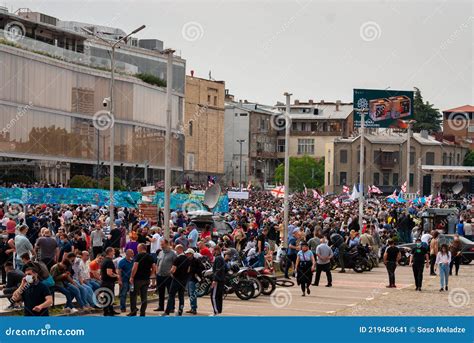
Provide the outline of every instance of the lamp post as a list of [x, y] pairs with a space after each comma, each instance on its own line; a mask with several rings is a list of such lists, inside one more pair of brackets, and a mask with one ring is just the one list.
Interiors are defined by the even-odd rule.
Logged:
[[109, 222], [110, 228], [111, 231], [114, 227], [115, 222], [114, 217], [114, 144], [115, 146], [114, 138], [115, 134], [114, 133], [114, 90], [115, 68], [115, 51], [118, 45], [132, 35], [137, 33], [145, 28], [144, 24], [127, 35], [115, 41], [110, 41], [103, 38], [98, 35], [87, 29], [82, 27], [81, 29], [85, 32], [96, 37], [106, 43], [111, 49], [111, 72], [109, 98], [109, 107], [110, 119], [112, 122], [110, 129], [110, 178], [109, 212], [110, 220]]
[[411, 142], [412, 124], [413, 124], [417, 121], [415, 120], [404, 120], [406, 121], [402, 121], [407, 124], [407, 151], [406, 162], [407, 166], [406, 173], [406, 180], [407, 184], [406, 189], [406, 193], [410, 193], [410, 158], [411, 146]]
[[360, 127], [361, 131], [360, 136], [360, 151], [359, 186], [359, 224], [362, 228], [363, 215], [365, 198], [364, 197], [364, 187], [363, 183], [364, 167], [364, 151], [365, 129], [365, 113], [368, 112], [368, 108], [358, 109], [360, 116], [360, 123], [361, 121]]
[[239, 158], [240, 156], [239, 173], [239, 186], [241, 192], [242, 190], [242, 144], [246, 141], [242, 139], [237, 140], [237, 141], [240, 145], [240, 153]]
[[170, 228], [169, 224], [170, 218], [170, 201], [171, 179], [171, 132], [172, 110], [172, 92], [173, 70], [173, 55], [176, 50], [168, 49], [162, 52], [167, 55], [167, 81], [166, 98], [167, 102], [166, 119], [165, 148], [165, 166], [164, 189], [164, 224], [165, 238], [170, 239]]
[[289, 123], [290, 117], [290, 103], [292, 94], [285, 92], [284, 94], [286, 98], [285, 128], [285, 144], [284, 167], [284, 229], [284, 247], [288, 247], [288, 237], [289, 215], [289, 147], [290, 127]]

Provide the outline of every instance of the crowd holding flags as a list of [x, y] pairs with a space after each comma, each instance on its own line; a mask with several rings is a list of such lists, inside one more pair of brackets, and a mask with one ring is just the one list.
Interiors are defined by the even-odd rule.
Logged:
[[285, 186], [278, 186], [271, 190], [271, 194], [276, 198], [283, 198], [285, 193]]
[[343, 186], [342, 192], [348, 194], [350, 192], [350, 188], [348, 186], [344, 185]]

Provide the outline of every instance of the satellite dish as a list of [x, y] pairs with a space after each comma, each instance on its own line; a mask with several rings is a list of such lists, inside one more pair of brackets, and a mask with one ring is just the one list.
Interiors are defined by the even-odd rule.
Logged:
[[216, 205], [219, 199], [219, 197], [221, 193], [221, 188], [219, 184], [214, 184], [214, 185], [208, 188], [205, 192], [204, 197], [203, 204], [210, 209], [214, 208]]
[[455, 184], [452, 188], [452, 190], [454, 194], [458, 194], [463, 190], [463, 186], [461, 182], [459, 182]]

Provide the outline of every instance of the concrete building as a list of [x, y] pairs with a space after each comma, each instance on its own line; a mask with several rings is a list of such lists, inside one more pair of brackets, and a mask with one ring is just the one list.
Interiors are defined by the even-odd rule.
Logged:
[[[101, 123], [96, 119], [106, 110], [103, 104], [105, 98], [109, 96], [110, 80], [110, 61], [105, 43], [90, 36], [57, 26], [58, 19], [32, 11], [21, 11], [16, 14], [0, 12], [0, 27], [8, 31], [0, 31], [0, 58], [0, 147], [0, 180], [15, 179], [18, 175], [25, 178], [24, 182], [41, 181], [65, 183], [74, 175], [80, 174], [103, 178], [108, 172], [110, 129], [93, 124]], [[143, 82], [136, 74], [150, 74], [156, 78], [166, 79], [166, 56], [155, 50], [123, 45], [117, 53], [117, 70], [115, 84], [115, 125], [115, 175], [123, 179], [126, 185], [133, 186], [147, 178], [148, 182], [164, 179], [164, 139], [166, 124], [166, 88]], [[184, 101], [185, 61], [177, 56], [173, 64], [172, 125], [172, 162], [173, 178], [182, 177], [184, 160], [184, 140], [180, 130], [183, 121]]]
[[468, 144], [472, 150], [474, 147], [474, 106], [470, 105], [465, 105], [463, 106], [443, 111], [443, 134], [448, 137], [459, 143]]
[[[326, 144], [332, 142], [335, 138], [342, 137], [348, 137], [352, 134], [353, 128], [353, 107], [352, 103], [344, 103], [340, 101], [332, 102], [326, 102], [322, 99], [319, 103], [312, 100], [303, 103], [296, 99], [290, 107], [291, 128], [290, 131], [289, 153], [291, 157], [296, 157], [306, 155], [319, 159], [325, 156], [325, 150]], [[277, 150], [279, 158], [284, 158], [285, 146], [285, 129], [278, 132]], [[285, 110], [285, 104], [279, 103], [275, 107], [283, 113]]]
[[242, 181], [245, 187], [249, 180], [253, 185], [262, 187], [273, 182], [274, 174], [276, 168], [280, 162], [277, 155], [277, 139], [278, 131], [272, 123], [278, 112], [274, 107], [243, 101], [235, 101], [231, 95], [227, 94], [227, 99], [225, 107], [224, 156], [225, 174], [228, 185], [238, 185], [241, 173], [240, 166], [242, 163]]
[[[425, 132], [413, 134], [411, 141], [410, 158], [410, 177], [408, 181], [412, 193], [419, 190], [425, 194], [442, 192], [459, 181], [456, 177], [451, 177], [447, 175], [433, 174], [422, 171], [422, 166], [460, 166], [468, 149], [452, 142], [430, 136]], [[367, 185], [375, 185], [386, 193], [391, 193], [395, 189], [400, 190], [400, 186], [406, 181], [407, 159], [406, 155], [407, 145], [407, 133], [386, 133], [384, 134], [367, 134], [364, 143], [365, 154], [364, 165], [364, 179], [365, 191], [367, 191]], [[351, 186], [359, 183], [360, 147], [360, 136], [345, 138], [337, 138], [331, 143], [326, 143], [325, 172], [325, 192], [341, 192], [343, 185]]]
[[225, 83], [222, 81], [216, 81], [208, 80], [192, 76], [186, 76], [185, 113], [184, 119], [185, 149], [185, 177], [190, 179], [193, 182], [201, 183], [206, 182], [208, 176], [216, 176], [219, 181], [224, 173], [224, 111]]

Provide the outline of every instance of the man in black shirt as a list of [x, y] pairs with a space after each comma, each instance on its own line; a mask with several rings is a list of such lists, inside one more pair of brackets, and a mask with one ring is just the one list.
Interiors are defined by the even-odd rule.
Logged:
[[265, 263], [265, 246], [266, 238], [268, 233], [268, 229], [266, 226], [262, 231], [262, 233], [258, 236], [257, 241], [256, 251], [257, 251], [258, 262], [253, 265], [253, 267], [264, 267]]
[[383, 259], [388, 273], [389, 279], [389, 284], [386, 288], [396, 288], [395, 279], [395, 272], [397, 265], [398, 261], [400, 260], [401, 256], [400, 250], [395, 245], [395, 241], [389, 238], [388, 245], [389, 245], [384, 254]]
[[114, 248], [116, 249], [120, 249], [121, 233], [120, 225], [116, 225], [115, 224], [114, 229], [111, 230], [108, 236], [109, 244], [109, 246]]
[[423, 245], [420, 238], [417, 238], [415, 242], [416, 244], [414, 248], [412, 249], [410, 259], [410, 264], [412, 267], [415, 280], [416, 291], [421, 291], [422, 284], [423, 278], [423, 274], [424, 264], [426, 264], [426, 268], [429, 268], [430, 264], [429, 254], [429, 250]]
[[172, 279], [169, 292], [167, 307], [165, 311], [162, 315], [164, 316], [168, 315], [175, 310], [175, 299], [176, 293], [178, 293], [179, 305], [179, 309], [177, 313], [178, 317], [182, 315], [184, 307], [184, 297], [185, 287], [189, 278], [190, 266], [190, 262], [184, 253], [184, 249], [182, 245], [177, 245], [175, 249], [178, 256], [173, 263], [171, 270]]
[[12, 300], [16, 302], [22, 300], [24, 304], [24, 316], [49, 316], [49, 312], [48, 309], [53, 303], [49, 288], [40, 281], [36, 272], [33, 267], [28, 267], [25, 272], [25, 276], [19, 288], [13, 294]]
[[101, 287], [106, 288], [111, 291], [104, 292], [104, 297], [106, 303], [102, 304], [104, 311], [104, 316], [114, 316], [120, 313], [114, 311], [113, 307], [114, 297], [114, 289], [115, 283], [118, 279], [118, 274], [117, 276], [115, 265], [113, 262], [115, 252], [113, 247], [108, 247], [105, 252], [105, 257], [102, 263], [101, 268], [101, 281], [102, 279]]
[[[223, 301], [223, 295], [224, 291], [225, 279], [227, 271], [227, 265], [226, 260], [222, 257], [221, 252], [220, 246], [214, 246], [214, 254], [215, 258], [212, 270], [213, 270], [213, 281], [211, 287], [211, 301], [214, 311], [213, 315], [215, 316], [222, 313]], [[226, 254], [226, 259], [230, 259], [230, 255]]]
[[140, 316], [145, 316], [147, 305], [147, 294], [150, 281], [150, 276], [156, 274], [156, 265], [151, 255], [147, 253], [147, 248], [145, 244], [139, 244], [137, 248], [138, 253], [135, 257], [130, 278], [130, 285], [133, 285], [133, 289], [130, 294], [130, 303], [131, 311], [127, 316], [136, 316], [138, 310], [137, 307], [137, 296], [140, 292], [141, 305], [140, 310]]
[[[19, 287], [24, 277], [24, 273], [20, 270], [15, 269], [12, 262], [8, 261], [9, 262], [6, 262], [4, 266], [6, 273], [6, 284], [4, 287], [0, 285], [0, 290], [4, 289], [3, 290], [4, 295], [9, 296], [11, 296]], [[9, 305], [12, 306], [14, 305]]]

